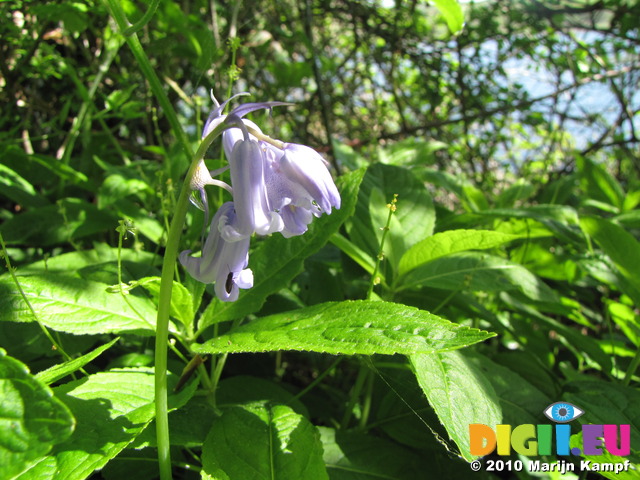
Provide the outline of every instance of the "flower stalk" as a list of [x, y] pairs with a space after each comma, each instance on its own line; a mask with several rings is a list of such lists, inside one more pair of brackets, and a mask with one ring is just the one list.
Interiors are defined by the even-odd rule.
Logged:
[[224, 130], [225, 126], [220, 124], [205, 137], [193, 158], [182, 187], [171, 222], [163, 260], [156, 327], [155, 352], [155, 390], [156, 432], [160, 473], [161, 480], [172, 480], [171, 466], [168, 412], [167, 364], [168, 350], [169, 318], [173, 285], [173, 277], [178, 256], [180, 238], [185, 220], [191, 193], [191, 183], [200, 163], [213, 140]]

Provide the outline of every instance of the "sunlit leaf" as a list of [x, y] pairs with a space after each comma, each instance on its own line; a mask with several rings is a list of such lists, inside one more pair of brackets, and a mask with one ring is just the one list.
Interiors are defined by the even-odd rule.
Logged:
[[397, 193], [397, 207], [391, 218], [389, 229], [386, 233], [384, 249], [384, 258], [395, 268], [407, 249], [432, 234], [435, 221], [435, 213], [431, 196], [421, 181], [409, 170], [391, 165], [375, 164], [368, 169], [362, 182], [354, 215], [347, 224], [351, 241], [374, 258], [378, 257], [382, 238], [389, 213], [389, 204]]
[[491, 384], [482, 371], [461, 352], [452, 352], [411, 355], [410, 359], [421, 387], [448, 433], [459, 449], [459, 454], [471, 462], [475, 457], [469, 453], [469, 425], [478, 422], [492, 427], [502, 422], [502, 411], [499, 400]]
[[435, 259], [409, 272], [404, 278], [398, 289], [404, 289], [419, 286], [427, 286], [435, 288], [450, 290], [483, 291], [503, 291], [517, 289], [533, 300], [554, 303], [559, 301], [557, 294], [538, 277], [521, 265], [503, 258], [481, 252], [460, 252]]
[[[148, 425], [155, 415], [154, 371], [146, 369], [129, 369], [97, 373], [87, 378], [71, 382], [54, 389], [55, 394], [71, 411], [78, 422], [75, 431], [66, 441], [55, 446], [51, 453], [33, 466], [28, 472], [18, 478], [22, 480], [84, 480], [95, 470], [101, 468], [135, 439]], [[170, 408], [176, 408], [184, 404], [195, 392], [195, 383], [169, 398]], [[172, 377], [169, 384], [175, 384], [176, 378]]]
[[431, 0], [432, 2], [438, 9], [445, 19], [450, 31], [454, 34], [459, 33], [462, 29], [464, 25], [464, 16], [461, 8], [457, 0]]
[[497, 247], [521, 237], [516, 235], [512, 235], [494, 231], [482, 230], [451, 230], [436, 234], [421, 241], [410, 248], [402, 257], [400, 261], [398, 274], [402, 275], [415, 268], [427, 263], [432, 260], [453, 253], [469, 250], [483, 250]]
[[4, 350], [0, 350], [0, 479], [11, 479], [22, 473], [47, 454], [54, 445], [64, 441], [72, 434], [75, 422], [70, 410], [57, 398], [53, 396], [52, 391], [39, 380], [30, 374], [26, 366], [17, 360], [6, 355]]
[[120, 339], [116, 338], [111, 341], [80, 357], [68, 361], [62, 364], [56, 365], [36, 374], [37, 379], [47, 384], [53, 383], [78, 370], [110, 348]]
[[640, 243], [629, 233], [621, 227], [605, 219], [598, 217], [593, 216], [581, 218], [580, 224], [585, 233], [593, 237], [603, 250], [611, 259], [615, 264], [627, 281], [631, 283], [636, 289], [640, 289]]
[[204, 472], [219, 479], [262, 478], [281, 478], [320, 480], [329, 479], [322, 457], [322, 446], [319, 433], [307, 419], [288, 406], [263, 402], [243, 405], [224, 409], [222, 416], [215, 422], [203, 446], [202, 459]]
[[433, 314], [403, 305], [379, 301], [346, 301], [323, 304], [261, 318], [236, 328], [203, 344], [195, 344], [191, 347], [197, 353], [254, 352], [285, 350], [304, 350], [337, 354], [411, 354], [453, 350], [491, 338], [494, 334], [449, 322]]
[[[43, 273], [39, 275], [22, 276], [18, 277], [21, 288], [39, 320], [46, 326], [54, 330], [77, 334], [92, 334], [134, 332], [144, 335], [153, 335], [155, 330], [156, 309], [151, 299], [130, 295], [124, 297], [118, 293], [107, 293], [107, 284], [62, 274]], [[12, 279], [6, 275], [0, 278], [0, 321], [27, 322], [36, 320]]]

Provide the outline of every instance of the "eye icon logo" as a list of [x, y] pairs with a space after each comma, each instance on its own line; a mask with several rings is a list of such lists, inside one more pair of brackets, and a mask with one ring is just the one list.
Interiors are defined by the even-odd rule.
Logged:
[[547, 407], [544, 411], [544, 414], [551, 420], [558, 423], [567, 423], [581, 416], [585, 412], [576, 406], [567, 402], [555, 402]]

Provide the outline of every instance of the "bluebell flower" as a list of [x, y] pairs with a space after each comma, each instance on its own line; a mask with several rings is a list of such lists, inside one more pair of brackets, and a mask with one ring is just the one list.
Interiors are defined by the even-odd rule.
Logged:
[[281, 231], [284, 225], [280, 216], [270, 206], [265, 183], [265, 153], [257, 141], [241, 139], [236, 142], [230, 155], [230, 171], [236, 211], [239, 220], [223, 233], [228, 241], [240, 238], [248, 237], [255, 233], [263, 235]]
[[201, 258], [191, 257], [189, 251], [180, 253], [180, 261], [194, 278], [205, 283], [215, 283], [215, 294], [223, 301], [236, 301], [240, 289], [249, 288], [253, 285], [253, 275], [248, 267], [248, 253], [250, 237], [254, 234], [265, 235], [279, 232], [287, 238], [305, 233], [314, 217], [332, 213], [333, 208], [340, 208], [341, 198], [324, 160], [315, 150], [307, 146], [274, 140], [264, 134], [256, 124], [242, 117], [253, 111], [288, 104], [281, 102], [249, 103], [241, 105], [224, 116], [222, 112], [228, 100], [220, 105], [212, 96], [215, 106], [203, 129], [203, 139], [223, 123], [228, 127], [223, 133], [223, 147], [229, 163], [231, 186], [212, 178], [211, 174], [221, 173], [224, 169], [214, 172], [208, 172], [203, 162], [192, 181], [192, 189], [197, 193], [194, 203], [206, 205], [205, 185], [218, 185], [230, 191], [234, 200], [222, 205], [211, 222], [209, 234], [204, 244]]
[[253, 275], [251, 270], [247, 268], [248, 264], [249, 237], [232, 242], [225, 241], [220, 234], [221, 229], [233, 225], [237, 220], [233, 202], [227, 202], [220, 207], [211, 222], [209, 234], [203, 247], [201, 257], [192, 257], [189, 250], [181, 252], [179, 260], [191, 276], [202, 283], [215, 283], [214, 289], [217, 297], [223, 301], [236, 301], [239, 295], [239, 289], [247, 289], [253, 287]]

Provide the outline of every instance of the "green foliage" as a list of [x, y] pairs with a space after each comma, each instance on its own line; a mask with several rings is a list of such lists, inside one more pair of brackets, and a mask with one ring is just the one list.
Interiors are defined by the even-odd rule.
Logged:
[[503, 417], [498, 398], [487, 377], [460, 352], [448, 352], [447, 353], [415, 354], [410, 356], [411, 364], [415, 371], [417, 380], [433, 408], [446, 429], [450, 437], [457, 445], [462, 456], [469, 461], [475, 458], [469, 452], [469, 444], [468, 425], [476, 423], [482, 423], [492, 426], [501, 423]]
[[347, 301], [338, 303], [327, 303], [265, 317], [234, 329], [230, 333], [218, 336], [202, 345], [194, 345], [193, 350], [198, 353], [255, 352], [274, 350], [304, 350], [336, 354], [363, 355], [379, 354], [418, 353], [445, 351], [470, 345], [491, 337], [489, 333], [450, 323], [436, 316], [413, 308], [386, 302], [356, 301]]
[[[80, 479], [86, 478], [95, 470], [101, 468], [131, 443], [148, 425], [154, 416], [154, 404], [153, 371], [146, 369], [137, 369], [125, 370], [113, 369], [108, 372], [98, 372], [85, 379], [70, 382], [54, 389], [55, 396], [62, 401], [76, 420], [76, 430], [66, 441], [57, 444], [50, 454], [31, 464], [31, 469], [17, 478], [24, 479], [53, 479], [57, 478]], [[175, 396], [173, 404], [176, 408], [183, 405], [195, 390], [191, 388]]]
[[[157, 479], [161, 447], [169, 442], [174, 478], [270, 478], [356, 480], [374, 479], [465, 478], [469, 475], [469, 424], [546, 424], [545, 407], [567, 400], [586, 412], [572, 424], [572, 447], [583, 447], [579, 424], [630, 424], [631, 455], [544, 456], [541, 461], [631, 462], [632, 469], [605, 478], [636, 478], [640, 464], [639, 366], [640, 362], [640, 169], [638, 165], [638, 1], [508, 2], [277, 1], [242, 7], [241, 2], [80, 0], [72, 2], [0, 1], [0, 102], [0, 257], [6, 268], [0, 274], [0, 479]], [[185, 173], [212, 105], [209, 90], [220, 100], [247, 89], [253, 101], [290, 101], [295, 105], [249, 116], [270, 137], [313, 146], [327, 158], [341, 195], [341, 208], [313, 220], [306, 234], [287, 239], [278, 234], [252, 239], [249, 264], [255, 284], [231, 304], [216, 299], [211, 285], [198, 284], [178, 265], [170, 265], [168, 372], [154, 364], [153, 339], [162, 292], [160, 270]], [[200, 210], [190, 206], [178, 249], [199, 251], [206, 219]], [[160, 436], [158, 379], [168, 378], [169, 439]], [[208, 150], [205, 164], [212, 170], [228, 165], [218, 140]], [[208, 185], [210, 213], [230, 198], [224, 190]], [[473, 472], [480, 478], [533, 478], [533, 472]], [[528, 460], [514, 454], [502, 460]]]
[[53, 446], [64, 441], [72, 434], [75, 425], [74, 418], [66, 405], [53, 395], [50, 389], [31, 375], [25, 365], [13, 358], [7, 356], [5, 351], [0, 349], [0, 385], [2, 392], [0, 403], [3, 418], [0, 424], [0, 475], [4, 478], [14, 478], [24, 471], [29, 469], [49, 452]]
[[249, 404], [225, 409], [219, 420], [215, 422], [202, 447], [203, 472], [215, 478], [225, 479], [236, 478], [267, 478], [281, 475], [287, 478], [329, 479], [322, 458], [322, 446], [318, 431], [305, 417], [297, 413], [287, 405], [272, 405], [268, 404]]

